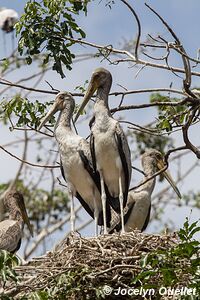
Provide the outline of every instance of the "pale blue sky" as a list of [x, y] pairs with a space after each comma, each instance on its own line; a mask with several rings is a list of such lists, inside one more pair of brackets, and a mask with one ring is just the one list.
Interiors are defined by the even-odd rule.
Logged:
[[[136, 36], [137, 29], [135, 20], [129, 10], [118, 0], [116, 0], [111, 10], [105, 6], [105, 1], [96, 0], [89, 4], [87, 18], [82, 13], [79, 19], [79, 23], [87, 34], [86, 40], [103, 45], [112, 44], [115, 48], [119, 48], [124, 39], [128, 40]], [[197, 49], [200, 48], [200, 36], [199, 32], [200, 24], [199, 12], [200, 12], [200, 0], [153, 0], [147, 2], [164, 18], [173, 29], [184, 45], [187, 52], [195, 58]], [[138, 69], [133, 68], [129, 68], [127, 64], [120, 64], [117, 66], [111, 66], [104, 60], [101, 65], [108, 68], [113, 73], [113, 85], [112, 90], [120, 90], [119, 83], [129, 89], [133, 89], [163, 87], [169, 87], [170, 83], [173, 82], [173, 88], [182, 89], [182, 80], [178, 78], [174, 75], [164, 70], [154, 70], [151, 68], [146, 68], [135, 78]], [[39, 86], [48, 89], [44, 81], [47, 80], [60, 90], [66, 90], [73, 91], [74, 87], [84, 84], [85, 80], [90, 78], [93, 69], [100, 65], [100, 60], [90, 60], [92, 61], [74, 64], [72, 71], [66, 71], [66, 78], [62, 79], [54, 72], [49, 72]], [[169, 37], [167, 31], [156, 17], [148, 9], [144, 4], [145, 1], [131, 0], [128, 2], [133, 5], [141, 21], [142, 29], [142, 40], [149, 33], [155, 36], [159, 33], [165, 38]], [[150, 110], [135, 111], [119, 113], [123, 118], [140, 124], [144, 124], [155, 119], [155, 110]], [[13, 170], [19, 164], [1, 152], [0, 159], [0, 164], [4, 166], [4, 172], [1, 174], [0, 183], [12, 178]], [[176, 211], [172, 205], [164, 216], [167, 220], [168, 215], [175, 217], [177, 227], [181, 226], [185, 218], [189, 213], [189, 208], [176, 208]], [[197, 178], [199, 178], [199, 170], [197, 169], [180, 188], [181, 192], [199, 188]], [[14, 9], [21, 15], [26, 1], [5, 1], [0, 1], [0, 6], [3, 6]], [[143, 103], [148, 102], [148, 94], [138, 96], [138, 95], [126, 97], [124, 104], [130, 104]], [[11, 133], [5, 128], [0, 131], [1, 144], [13, 139], [13, 135], [19, 136], [19, 133]], [[0, 59], [10, 52], [11, 35], [6, 36], [6, 54], [3, 47], [0, 48]], [[199, 130], [198, 125], [191, 136], [196, 144], [200, 145]], [[88, 132], [88, 127], [86, 123], [79, 128], [81, 135], [87, 136]], [[77, 53], [88, 52], [94, 52], [93, 49], [76, 46]], [[194, 159], [193, 155], [186, 157], [183, 168], [187, 168]], [[20, 71], [6, 77], [13, 81], [17, 81]], [[181, 61], [174, 56], [172, 65], [182, 67]], [[115, 106], [121, 99], [115, 97], [110, 100], [110, 106]], [[193, 78], [193, 86], [200, 86], [199, 82], [200, 78]], [[26, 76], [33, 71], [31, 66], [26, 69]], [[156, 230], [154, 224], [147, 229], [152, 232]], [[193, 213], [194, 219], [199, 216], [199, 210]], [[14, 149], [15, 154], [20, 155], [21, 149]], [[45, 100], [50, 100], [54, 97], [48, 96], [43, 96]], [[171, 172], [176, 176], [176, 166]], [[0, 31], [0, 44], [3, 39], [2, 33]], [[177, 145], [182, 143], [181, 138], [178, 138]], [[140, 166], [138, 161], [135, 165]], [[198, 71], [198, 67], [194, 70]]]

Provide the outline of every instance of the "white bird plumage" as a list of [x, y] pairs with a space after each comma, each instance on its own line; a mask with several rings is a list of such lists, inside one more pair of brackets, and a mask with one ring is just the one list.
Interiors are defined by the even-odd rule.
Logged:
[[[97, 236], [98, 232], [97, 225], [103, 226], [102, 207], [100, 192], [100, 182], [98, 173], [93, 171], [89, 144], [85, 139], [77, 135], [71, 128], [71, 120], [75, 106], [75, 102], [71, 94], [64, 92], [60, 92], [56, 97], [55, 102], [53, 106], [42, 121], [39, 127], [39, 129], [50, 119], [52, 115], [59, 111], [60, 113], [56, 123], [54, 131], [56, 140], [57, 140], [61, 159], [61, 171], [63, 176], [68, 184], [71, 203], [71, 230], [74, 231], [75, 227], [74, 202], [73, 198], [76, 196], [86, 210], [95, 220], [95, 233]], [[106, 207], [107, 211], [107, 223], [108, 225], [111, 215], [108, 203]]]
[[96, 90], [97, 90], [97, 94], [94, 109], [94, 120], [91, 131], [91, 150], [94, 168], [98, 170], [101, 180], [101, 195], [103, 208], [104, 222], [104, 233], [107, 233], [105, 221], [106, 217], [105, 204], [107, 198], [110, 204], [115, 211], [120, 212], [122, 223], [122, 230], [124, 233], [123, 218], [123, 208], [126, 204], [131, 175], [131, 156], [130, 151], [126, 137], [118, 121], [113, 118], [108, 107], [108, 97], [112, 82], [112, 76], [110, 72], [103, 68], [98, 68], [93, 73], [86, 93], [83, 101], [76, 115], [75, 122], [84, 108]]

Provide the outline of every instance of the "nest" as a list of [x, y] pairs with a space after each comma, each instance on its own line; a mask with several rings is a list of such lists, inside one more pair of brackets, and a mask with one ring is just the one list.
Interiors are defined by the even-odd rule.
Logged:
[[[134, 277], [141, 271], [141, 258], [147, 254], [158, 250], [169, 249], [175, 246], [178, 242], [176, 235], [154, 235], [144, 234], [136, 231], [122, 235], [117, 234], [88, 238], [84, 238], [77, 234], [71, 235], [54, 250], [41, 257], [34, 258], [26, 264], [15, 268], [19, 279], [16, 284], [13, 284], [4, 288], [4, 293], [13, 297], [13, 299], [22, 299], [22, 297], [38, 291], [48, 291], [49, 295], [54, 293], [54, 297], [49, 299], [101, 299], [106, 296], [102, 294], [102, 289], [110, 285], [113, 289], [130, 287]], [[109, 295], [105, 299], [116, 299], [116, 296]], [[141, 299], [137, 296], [130, 299]], [[61, 298], [62, 292], [65, 297]]]

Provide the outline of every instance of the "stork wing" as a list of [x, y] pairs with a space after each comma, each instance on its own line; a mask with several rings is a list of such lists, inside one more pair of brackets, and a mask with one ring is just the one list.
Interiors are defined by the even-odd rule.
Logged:
[[92, 132], [91, 131], [90, 140], [90, 148], [92, 160], [93, 166], [95, 172], [97, 171], [96, 168], [96, 160], [95, 151], [94, 136]]
[[63, 179], [66, 181], [66, 176], [65, 178], [64, 170], [61, 158], [60, 161], [60, 168]]
[[124, 208], [127, 202], [128, 192], [130, 183], [131, 175], [131, 155], [127, 139], [119, 123], [117, 122], [115, 131], [116, 141], [118, 149], [122, 164], [124, 173], [125, 181], [124, 204], [123, 202]]
[[6, 250], [12, 253], [13, 253], [19, 249], [21, 243], [22, 229], [21, 229], [19, 224], [17, 221], [11, 220], [7, 219], [9, 220], [5, 220], [0, 223], [0, 249], [2, 250]]
[[92, 115], [94, 116], [90, 119], [89, 124], [90, 130], [95, 122], [95, 115]]
[[[100, 178], [99, 173], [95, 170], [93, 168], [91, 164], [91, 163], [90, 159], [89, 161], [83, 150], [79, 150], [79, 154], [82, 161], [84, 165], [84, 167], [90, 175], [99, 191], [101, 194]], [[106, 218], [107, 226], [110, 227], [111, 214], [110, 207], [107, 201], [106, 202]], [[86, 202], [81, 198], [84, 203], [83, 205], [81, 201], [81, 200], [77, 197], [83, 206], [90, 215], [94, 218], [94, 214], [90, 209]], [[99, 215], [98, 221], [98, 225], [102, 226], [103, 224], [103, 212], [101, 211]], [[79, 196], [80, 198], [80, 195]]]
[[147, 228], [150, 218], [151, 208], [151, 204], [150, 202], [149, 210], [144, 224], [141, 230], [142, 232]]
[[[94, 214], [92, 210], [91, 210], [89, 206], [84, 200], [78, 192], [76, 192], [76, 196], [79, 201], [84, 208], [92, 218], [94, 218]], [[66, 179], [63, 166], [61, 159], [60, 161], [60, 167], [61, 173], [65, 181], [67, 182]], [[83, 151], [79, 151], [80, 158], [82, 159], [83, 155], [84, 157], [84, 166], [86, 165], [88, 166], [86, 161], [85, 158], [86, 158], [83, 153]]]

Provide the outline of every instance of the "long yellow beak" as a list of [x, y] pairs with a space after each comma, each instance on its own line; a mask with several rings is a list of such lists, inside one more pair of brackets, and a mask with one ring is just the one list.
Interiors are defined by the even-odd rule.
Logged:
[[80, 115], [92, 96], [93, 96], [94, 92], [96, 91], [98, 87], [96, 81], [93, 79], [92, 78], [90, 82], [87, 90], [82, 103], [78, 110], [74, 119], [74, 122], [76, 122]]
[[[166, 179], [172, 187], [175, 192], [176, 192], [177, 196], [181, 199], [182, 197], [180, 192], [171, 176], [169, 172], [170, 171], [164, 171], [163, 174]], [[165, 165], [163, 160], [159, 160], [158, 162], [157, 160], [157, 166], [160, 171], [162, 169], [166, 166]]]
[[56, 101], [52, 106], [48, 113], [47, 114], [41, 121], [40, 126], [39, 124], [38, 130], [40, 130], [51, 118], [58, 110], [58, 107]]

